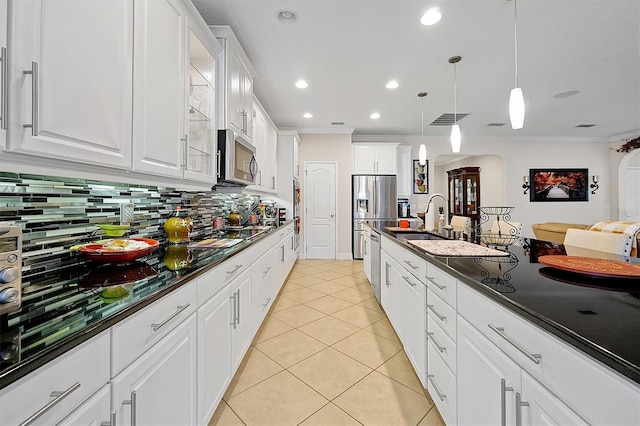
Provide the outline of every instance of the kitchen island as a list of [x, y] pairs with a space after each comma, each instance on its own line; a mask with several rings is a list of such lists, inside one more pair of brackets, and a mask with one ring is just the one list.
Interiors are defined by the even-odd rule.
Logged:
[[[425, 387], [429, 390], [447, 424], [476, 422], [490, 424], [501, 422], [501, 416], [526, 418], [535, 423], [550, 406], [556, 409], [555, 414], [545, 413], [559, 423], [636, 424], [640, 421], [640, 348], [636, 343], [640, 330], [640, 279], [616, 279], [582, 275], [558, 270], [538, 263], [539, 255], [565, 255], [563, 245], [523, 238], [522, 245], [509, 245], [506, 257], [489, 257], [434, 256], [422, 250], [401, 234], [381, 228], [372, 230], [382, 236], [382, 305], [403, 342], [406, 351]], [[514, 392], [520, 404], [539, 395], [531, 389], [547, 389], [543, 396], [554, 403], [534, 401], [522, 406], [515, 403]], [[406, 313], [417, 296], [421, 301], [411, 314]], [[424, 335], [425, 350], [412, 342]], [[447, 235], [423, 235], [426, 240]], [[490, 391], [494, 379], [495, 395]]]
[[[14, 413], [2, 419], [15, 425], [28, 418], [48, 424], [61, 422], [77, 423], [79, 419], [108, 420], [112, 414], [119, 425], [137, 412], [138, 422], [154, 424], [160, 415], [166, 421], [184, 424], [206, 424], [297, 257], [294, 247], [293, 221], [280, 227], [246, 235], [244, 239], [228, 248], [191, 249], [185, 244], [176, 245], [164, 244], [144, 258], [124, 265], [107, 265], [79, 260], [78, 266], [31, 284], [19, 310], [2, 316], [1, 332], [3, 355], [0, 365], [0, 411]], [[132, 394], [145, 395], [136, 408]]]

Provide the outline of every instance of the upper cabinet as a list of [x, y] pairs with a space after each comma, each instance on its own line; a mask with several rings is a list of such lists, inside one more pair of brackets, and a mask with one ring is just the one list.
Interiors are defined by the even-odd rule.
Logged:
[[260, 103], [254, 95], [252, 113], [252, 132], [253, 138], [252, 142], [256, 149], [255, 155], [258, 166], [258, 172], [255, 185], [248, 186], [249, 189], [271, 192], [275, 192], [276, 188], [277, 160], [277, 129]]
[[133, 0], [112, 1], [86, 0], [47, 1], [43, 0], [17, 0], [11, 2], [9, 21], [13, 30], [10, 37], [10, 58], [8, 80], [10, 95], [8, 149], [33, 155], [70, 160], [125, 169], [131, 168], [132, 120], [132, 76], [131, 65], [133, 50]]
[[231, 129], [252, 139], [253, 79], [256, 74], [249, 60], [230, 27], [226, 26], [210, 26], [212, 30], [224, 50], [219, 56], [219, 72], [217, 80], [218, 94], [218, 124], [220, 129]]
[[463, 167], [456, 169], [447, 171], [448, 177], [449, 212], [451, 217], [455, 215], [471, 217], [473, 227], [477, 226], [480, 218], [480, 167]]
[[[0, 78], [2, 82], [6, 82], [8, 68], [7, 57], [7, 43], [8, 19], [7, 21], [8, 4], [8, 0], [0, 0]], [[6, 132], [7, 126], [6, 115], [6, 111], [8, 107], [7, 102], [8, 98], [6, 85], [3, 83], [0, 88], [0, 151], [6, 148]]]
[[397, 175], [397, 158], [398, 144], [390, 144], [382, 143], [373, 145], [363, 144], [352, 144], [353, 150], [353, 174], [388, 175]]
[[294, 194], [294, 180], [299, 180], [300, 171], [298, 155], [300, 140], [297, 131], [279, 131], [277, 137], [277, 189], [278, 197], [281, 201], [282, 206], [286, 208], [287, 216], [287, 220], [292, 219], [301, 213], [294, 211], [294, 197], [298, 198], [298, 194]]
[[397, 185], [397, 197], [409, 197], [411, 196], [413, 181], [413, 169], [411, 154], [412, 146], [408, 145], [400, 145], [398, 148]]

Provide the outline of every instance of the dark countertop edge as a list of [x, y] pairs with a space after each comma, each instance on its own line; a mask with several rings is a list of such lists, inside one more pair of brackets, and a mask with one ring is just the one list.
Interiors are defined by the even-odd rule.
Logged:
[[375, 232], [387, 235], [395, 242], [408, 249], [427, 260], [433, 260], [438, 262], [438, 266], [448, 270], [453, 275], [465, 284], [496, 302], [510, 311], [526, 319], [580, 351], [604, 364], [634, 382], [640, 385], [640, 366], [635, 365], [585, 338], [560, 324], [545, 317], [529, 309], [488, 287], [464, 275], [440, 260], [445, 258], [430, 255], [411, 245], [397, 239], [394, 233], [379, 229], [372, 228]]
[[187, 284], [232, 257], [271, 235], [279, 229], [294, 221], [292, 220], [285, 223], [251, 239], [249, 244], [239, 248], [228, 255], [216, 260], [189, 273], [172, 285], [162, 289], [131, 305], [114, 315], [99, 321], [35, 354], [4, 371], [0, 376], [0, 390], [8, 386], [88, 340], [104, 331], [166, 295]]

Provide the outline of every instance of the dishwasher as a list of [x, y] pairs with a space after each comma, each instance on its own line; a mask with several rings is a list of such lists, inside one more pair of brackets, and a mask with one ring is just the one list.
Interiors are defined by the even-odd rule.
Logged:
[[378, 233], [372, 231], [370, 234], [371, 244], [371, 285], [375, 296], [379, 304], [381, 301], [381, 258], [380, 237]]

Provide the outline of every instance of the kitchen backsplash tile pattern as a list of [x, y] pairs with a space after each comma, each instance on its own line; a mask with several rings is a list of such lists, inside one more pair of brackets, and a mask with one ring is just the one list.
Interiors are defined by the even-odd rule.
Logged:
[[53, 279], [59, 279], [65, 269], [77, 266], [78, 262], [84, 260], [78, 252], [68, 249], [72, 246], [97, 240], [105, 237], [98, 224], [120, 224], [120, 205], [124, 203], [134, 203], [134, 216], [128, 236], [147, 237], [165, 242], [164, 223], [179, 206], [193, 219], [194, 226], [191, 236], [192, 240], [204, 239], [212, 235], [212, 218], [216, 216], [226, 216], [233, 205], [237, 205], [241, 212], [248, 210], [259, 203], [259, 196], [244, 194], [220, 194], [213, 192], [192, 192], [163, 187], [147, 186], [132, 186], [127, 184], [58, 177], [0, 172], [0, 221], [21, 227], [23, 234], [23, 290], [33, 281], [46, 281], [49, 276]]

